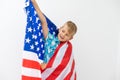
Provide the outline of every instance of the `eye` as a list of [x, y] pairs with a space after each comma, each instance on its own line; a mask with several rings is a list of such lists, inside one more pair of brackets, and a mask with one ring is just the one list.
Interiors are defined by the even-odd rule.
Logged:
[[69, 36], [69, 34], [66, 34], [66, 36]]

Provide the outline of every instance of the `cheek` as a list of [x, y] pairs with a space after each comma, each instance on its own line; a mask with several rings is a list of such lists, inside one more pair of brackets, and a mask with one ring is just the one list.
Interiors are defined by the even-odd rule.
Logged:
[[69, 37], [67, 36], [64, 38], [67, 40], [69, 40]]
[[71, 37], [67, 37], [68, 41], [69, 40], [73, 37], [69, 36]]

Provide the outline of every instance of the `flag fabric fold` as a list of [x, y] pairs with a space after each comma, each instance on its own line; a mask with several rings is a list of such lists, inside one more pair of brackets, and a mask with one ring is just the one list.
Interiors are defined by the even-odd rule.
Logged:
[[[40, 63], [42, 62], [45, 50], [44, 49], [44, 39], [42, 29], [41, 22], [35, 9], [33, 5], [32, 4], [31, 0], [26, 0], [25, 3], [26, 4], [25, 11], [27, 16], [27, 20], [25, 36], [24, 45], [23, 55], [22, 66], [22, 80], [76, 80], [75, 63], [73, 56], [72, 50], [72, 46], [70, 42], [62, 43], [60, 43], [60, 44], [55, 51], [54, 55], [53, 56], [48, 63], [47, 68], [45, 70], [41, 70]], [[58, 30], [56, 26], [49, 18], [45, 16], [46, 18], [49, 30], [50, 33], [55, 35], [55, 37], [58, 33]]]
[[76, 80], [75, 64], [75, 62], [72, 50], [72, 44], [70, 42], [66, 42], [64, 43], [60, 43], [60, 44], [57, 48], [54, 54], [48, 63], [47, 67], [46, 69], [42, 71], [42, 76], [41, 74], [42, 80]]

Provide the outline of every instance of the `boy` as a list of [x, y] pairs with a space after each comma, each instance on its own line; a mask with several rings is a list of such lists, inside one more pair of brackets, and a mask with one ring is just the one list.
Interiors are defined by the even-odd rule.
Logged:
[[54, 52], [56, 48], [59, 44], [60, 42], [64, 42], [68, 41], [72, 39], [77, 30], [77, 28], [75, 24], [71, 21], [66, 22], [63, 26], [59, 29], [57, 37], [56, 37], [50, 33], [49, 32], [46, 19], [42, 12], [41, 11], [36, 1], [35, 0], [31, 0], [33, 4], [34, 8], [35, 6], [36, 11], [38, 14], [39, 18], [40, 18], [43, 31], [43, 33], [45, 40], [45, 54], [43, 63], [41, 64], [41, 68], [44, 69], [45, 69], [47, 64], [49, 60], [53, 55]]

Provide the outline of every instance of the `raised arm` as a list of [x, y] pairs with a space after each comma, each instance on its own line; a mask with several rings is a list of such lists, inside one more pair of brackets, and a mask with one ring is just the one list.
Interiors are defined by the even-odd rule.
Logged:
[[37, 0], [31, 0], [35, 9], [36, 9], [36, 11], [38, 14], [39, 18], [40, 18], [43, 31], [44, 38], [46, 38], [48, 34], [48, 28], [46, 19], [39, 7], [36, 1]]

